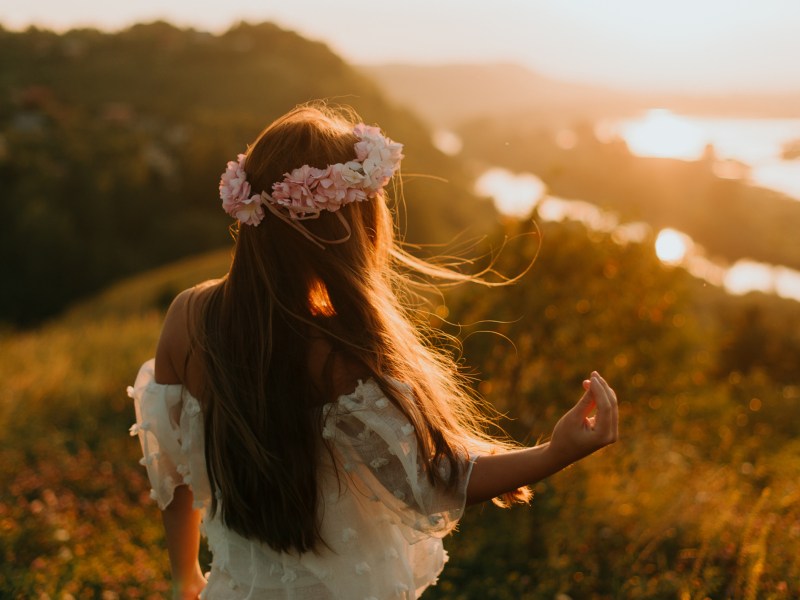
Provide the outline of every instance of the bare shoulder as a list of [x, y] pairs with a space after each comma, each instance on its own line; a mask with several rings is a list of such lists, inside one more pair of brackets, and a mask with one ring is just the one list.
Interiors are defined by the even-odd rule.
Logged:
[[172, 302], [165, 317], [157, 347], [155, 361], [155, 378], [157, 382], [165, 384], [178, 383], [183, 383], [183, 368], [188, 355], [195, 321], [199, 311], [211, 293], [223, 283], [222, 279], [207, 281], [185, 290], [178, 294]]

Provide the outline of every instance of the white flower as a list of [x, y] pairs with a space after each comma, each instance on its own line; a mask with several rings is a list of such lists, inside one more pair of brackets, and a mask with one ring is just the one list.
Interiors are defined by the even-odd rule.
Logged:
[[356, 161], [349, 161], [342, 166], [338, 174], [344, 182], [345, 182], [350, 186], [359, 186], [365, 179], [364, 175], [360, 172], [362, 169], [362, 165]]

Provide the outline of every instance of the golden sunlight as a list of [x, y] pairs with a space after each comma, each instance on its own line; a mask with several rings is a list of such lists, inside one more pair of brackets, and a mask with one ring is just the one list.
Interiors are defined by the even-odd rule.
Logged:
[[662, 263], [673, 265], [681, 263], [689, 251], [692, 242], [689, 238], [680, 232], [669, 228], [661, 230], [658, 234], [655, 244], [655, 248], [657, 256]]
[[748, 260], [740, 260], [735, 263], [727, 272], [724, 280], [724, 284], [727, 291], [733, 294], [745, 294], [752, 291], [760, 291], [766, 293], [771, 293], [775, 291], [775, 283], [772, 268], [768, 265], [763, 264]]
[[535, 205], [545, 195], [546, 187], [541, 179], [530, 173], [524, 173], [516, 174], [502, 168], [491, 168], [482, 174], [475, 183], [475, 189], [478, 194], [492, 197], [499, 211], [507, 215], [519, 217], [527, 217]]
[[688, 120], [680, 117], [665, 109], [652, 109], [647, 112], [643, 118], [627, 121], [621, 128], [621, 133], [633, 153], [643, 156], [674, 158], [693, 160], [699, 158], [703, 153], [706, 143], [703, 132]]

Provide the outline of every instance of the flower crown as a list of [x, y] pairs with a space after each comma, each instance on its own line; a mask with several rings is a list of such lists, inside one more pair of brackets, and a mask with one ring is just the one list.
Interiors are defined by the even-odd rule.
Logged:
[[[383, 189], [398, 168], [402, 157], [402, 144], [394, 142], [381, 134], [380, 129], [362, 124], [355, 125], [353, 132], [359, 140], [355, 145], [356, 160], [330, 165], [323, 169], [315, 168], [306, 164], [284, 175], [283, 180], [272, 185], [272, 195], [264, 191], [253, 195], [244, 168], [246, 154], [239, 154], [236, 161], [229, 161], [219, 183], [220, 196], [223, 209], [241, 223], [256, 226], [263, 220], [265, 207], [282, 219], [295, 221], [318, 217], [323, 210], [333, 212], [350, 203], [374, 198], [383, 194]], [[278, 212], [280, 206], [289, 214], [285, 215]]]

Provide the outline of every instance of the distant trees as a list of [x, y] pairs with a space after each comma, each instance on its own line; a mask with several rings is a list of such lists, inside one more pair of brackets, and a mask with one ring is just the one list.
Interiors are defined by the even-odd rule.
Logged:
[[230, 242], [227, 218], [218, 210], [217, 183], [226, 161], [240, 153], [269, 121], [299, 103], [324, 97], [354, 105], [368, 122], [377, 122], [407, 147], [404, 168], [410, 173], [434, 174], [452, 181], [450, 185], [428, 180], [412, 180], [406, 188], [409, 241], [444, 242], [475, 219], [485, 227], [495, 213], [490, 203], [471, 196], [460, 164], [434, 150], [425, 127], [411, 114], [388, 106], [374, 85], [325, 47], [269, 23], [237, 26], [218, 36], [157, 22], [110, 34], [89, 30], [74, 30], [61, 35], [33, 28], [21, 34], [0, 29], [0, 279], [0, 321], [24, 326], [56, 313], [73, 300], [94, 292], [113, 279]]

